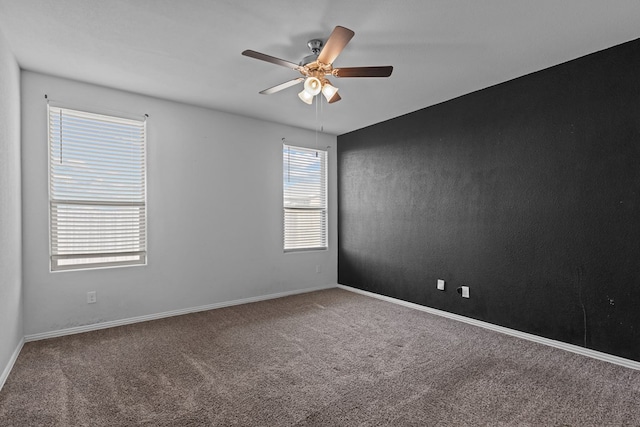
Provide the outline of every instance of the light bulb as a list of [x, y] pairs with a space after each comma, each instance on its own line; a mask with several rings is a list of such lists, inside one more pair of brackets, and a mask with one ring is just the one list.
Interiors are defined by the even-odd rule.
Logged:
[[320, 93], [321, 89], [322, 89], [322, 85], [319, 79], [315, 77], [308, 77], [305, 81], [304, 85], [304, 89], [309, 95], [314, 96]]
[[332, 86], [327, 80], [322, 87], [322, 92], [328, 102], [331, 102], [332, 98], [337, 94], [338, 88]]
[[313, 95], [309, 94], [306, 90], [302, 90], [298, 95], [301, 100], [307, 104], [311, 105], [313, 101]]

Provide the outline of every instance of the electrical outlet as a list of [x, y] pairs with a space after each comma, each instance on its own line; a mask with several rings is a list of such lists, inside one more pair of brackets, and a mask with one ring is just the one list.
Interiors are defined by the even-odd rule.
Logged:
[[463, 298], [470, 298], [470, 291], [468, 286], [463, 286], [461, 287], [462, 291], [461, 294]]
[[87, 294], [87, 303], [89, 304], [96, 303], [97, 299], [97, 296], [96, 291], [88, 291]]
[[321, 265], [316, 265], [316, 273], [321, 273]]
[[443, 291], [445, 290], [445, 281], [441, 279], [438, 279], [437, 282], [437, 289]]

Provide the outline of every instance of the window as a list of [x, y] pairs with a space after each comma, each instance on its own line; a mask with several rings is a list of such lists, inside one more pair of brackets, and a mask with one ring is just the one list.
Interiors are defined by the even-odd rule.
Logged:
[[327, 248], [327, 151], [283, 145], [283, 166], [284, 250], [289, 251]]
[[132, 120], [49, 106], [49, 139], [50, 265], [52, 271], [125, 265], [146, 264], [146, 124], [144, 120]]

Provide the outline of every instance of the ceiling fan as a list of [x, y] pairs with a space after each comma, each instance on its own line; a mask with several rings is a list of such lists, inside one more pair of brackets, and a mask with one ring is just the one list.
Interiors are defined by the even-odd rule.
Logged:
[[242, 55], [282, 66], [298, 71], [302, 76], [259, 92], [266, 95], [275, 93], [300, 83], [304, 81], [304, 88], [298, 95], [301, 100], [308, 104], [312, 104], [314, 97], [322, 92], [328, 103], [334, 103], [341, 99], [337, 88], [330, 83], [326, 76], [332, 76], [340, 78], [353, 77], [389, 77], [393, 70], [393, 66], [348, 67], [334, 68], [332, 64], [354, 35], [354, 31], [337, 25], [325, 43], [319, 39], [311, 39], [307, 45], [313, 54], [307, 56], [298, 64], [251, 50], [242, 51]]

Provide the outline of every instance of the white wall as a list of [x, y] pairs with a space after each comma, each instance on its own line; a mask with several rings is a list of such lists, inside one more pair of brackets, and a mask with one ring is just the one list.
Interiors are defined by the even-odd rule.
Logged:
[[[314, 132], [96, 86], [23, 71], [22, 76], [23, 194], [25, 331], [27, 335], [271, 294], [333, 285], [337, 282], [336, 140], [335, 136], [319, 135], [319, 146], [329, 146], [330, 250], [284, 254], [282, 248], [282, 137], [290, 144], [316, 146]], [[148, 115], [148, 266], [50, 273], [48, 257], [47, 128], [45, 93], [52, 100], [72, 106]], [[97, 291], [97, 304], [86, 304], [86, 293], [89, 289]], [[321, 265], [321, 272], [316, 274], [316, 265]]]
[[23, 315], [21, 261], [21, 192], [20, 165], [20, 72], [17, 64], [5, 41], [4, 36], [0, 32], [0, 388], [3, 384], [4, 375], [14, 353], [23, 338]]

